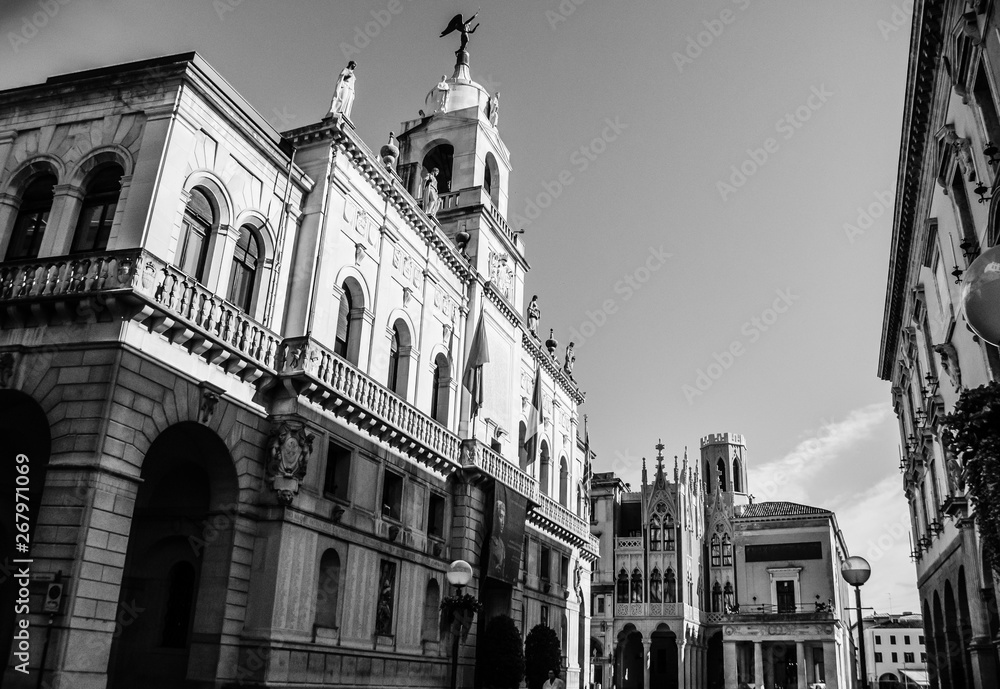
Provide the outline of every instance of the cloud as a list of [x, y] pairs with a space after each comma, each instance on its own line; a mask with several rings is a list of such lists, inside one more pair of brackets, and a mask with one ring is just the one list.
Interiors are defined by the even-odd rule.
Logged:
[[751, 485], [757, 501], [776, 500], [786, 500], [796, 502], [809, 502], [809, 480], [841, 459], [843, 454], [861, 441], [869, 437], [878, 426], [890, 416], [891, 406], [886, 403], [877, 403], [850, 411], [843, 421], [824, 422], [814, 435], [801, 441], [783, 457], [751, 470]]

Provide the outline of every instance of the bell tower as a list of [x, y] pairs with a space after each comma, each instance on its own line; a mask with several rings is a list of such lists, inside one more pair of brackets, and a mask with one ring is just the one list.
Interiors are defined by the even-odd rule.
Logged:
[[494, 287], [518, 313], [522, 313], [524, 273], [527, 269], [521, 235], [510, 228], [506, 222], [509, 177], [511, 172], [510, 154], [500, 135], [499, 94], [492, 94], [472, 79], [467, 46], [469, 35], [479, 27], [456, 16], [442, 36], [459, 31], [462, 41], [451, 76], [443, 75], [427, 95], [419, 118], [402, 123], [398, 138], [400, 152], [397, 171], [405, 187], [419, 201], [423, 209], [460, 248], [480, 274], [488, 276]]
[[700, 441], [703, 478], [706, 493], [711, 494], [720, 488], [722, 493], [732, 493], [746, 497], [749, 493], [747, 482], [746, 447], [744, 438], [741, 434], [729, 433], [719, 433], [705, 436]]

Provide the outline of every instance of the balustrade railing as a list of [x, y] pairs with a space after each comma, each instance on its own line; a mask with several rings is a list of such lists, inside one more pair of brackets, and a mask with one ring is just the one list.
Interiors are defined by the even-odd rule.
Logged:
[[279, 374], [305, 373], [315, 378], [331, 392], [351, 402], [383, 422], [388, 428], [399, 432], [441, 457], [457, 464], [460, 456], [460, 438], [424, 413], [412, 406], [310, 336], [285, 339], [278, 348], [277, 367]]
[[599, 551], [599, 544], [597, 540], [590, 532], [589, 523], [555, 500], [546, 495], [541, 495], [539, 509], [542, 516], [576, 536], [595, 552]]
[[[260, 368], [271, 369], [279, 337], [250, 317], [241, 309], [223, 299], [177, 268], [143, 250], [135, 249], [92, 255], [54, 257], [0, 264], [0, 301], [7, 301], [78, 295], [94, 295], [99, 299], [118, 291], [137, 293], [163, 311], [180, 320], [142, 313], [144, 319], [152, 317], [154, 330], [162, 331], [193, 325], [193, 330], [175, 339], [203, 352], [213, 351], [213, 345], [220, 345], [211, 357], [220, 362], [234, 358], [223, 351], [235, 350], [240, 357], [253, 362]], [[99, 301], [86, 307], [92, 310], [102, 307]]]
[[644, 546], [642, 538], [632, 537], [616, 537], [616, 551], [627, 550], [642, 550]]
[[531, 503], [538, 504], [539, 500], [539, 491], [537, 481], [518, 467], [479, 441], [473, 440], [466, 440], [462, 442], [469, 447], [462, 454], [462, 460], [463, 466], [474, 466], [527, 498]]

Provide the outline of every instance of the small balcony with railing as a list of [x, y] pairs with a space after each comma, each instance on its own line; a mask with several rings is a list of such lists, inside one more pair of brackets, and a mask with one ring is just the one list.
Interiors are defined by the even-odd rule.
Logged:
[[706, 613], [708, 622], [731, 621], [735, 620], [747, 622], [805, 622], [828, 621], [836, 618], [832, 604], [817, 601], [813, 603], [797, 604], [738, 604], [728, 607], [724, 612]]

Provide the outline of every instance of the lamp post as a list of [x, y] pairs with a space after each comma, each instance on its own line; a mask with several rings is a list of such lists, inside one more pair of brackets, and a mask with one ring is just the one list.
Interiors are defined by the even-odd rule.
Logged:
[[[456, 587], [456, 596], [462, 596], [462, 588], [468, 584], [472, 578], [472, 568], [470, 564], [463, 560], [457, 560], [452, 562], [446, 575], [448, 582]], [[452, 651], [452, 666], [451, 689], [457, 689], [458, 656], [460, 636], [460, 630], [456, 629], [453, 636]]]
[[871, 574], [871, 567], [865, 559], [859, 556], [851, 556], [841, 564], [841, 573], [846, 582], [855, 587], [858, 622], [859, 649], [860, 661], [861, 689], [868, 689], [868, 684], [864, 638], [863, 618], [860, 588], [869, 578]]

